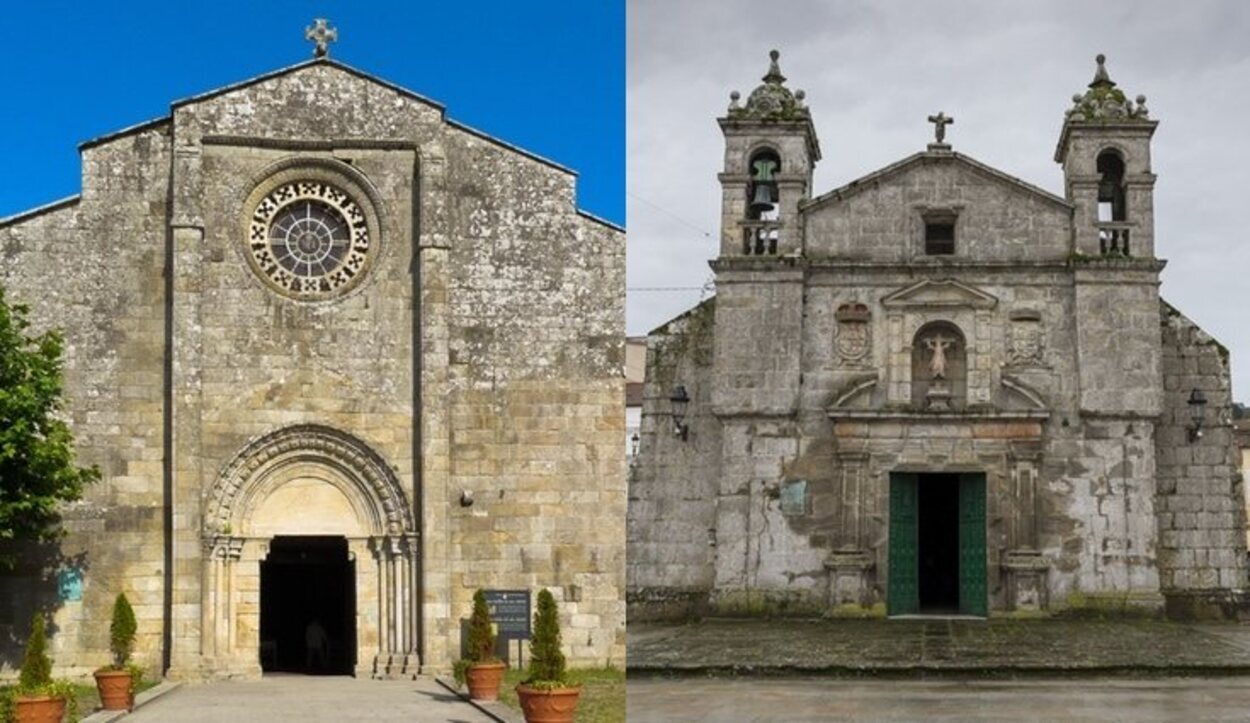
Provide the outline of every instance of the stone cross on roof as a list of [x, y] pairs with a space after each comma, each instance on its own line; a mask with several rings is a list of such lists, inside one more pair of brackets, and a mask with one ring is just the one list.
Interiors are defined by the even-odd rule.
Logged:
[[328, 55], [328, 44], [338, 40], [337, 29], [329, 27], [326, 18], [315, 18], [312, 25], [305, 29], [305, 39], [314, 42], [314, 57], [320, 58]]
[[941, 110], [938, 114], [928, 116], [928, 122], [935, 124], [935, 143], [930, 145], [944, 146], [945, 137], [945, 126], [954, 122], [953, 117], [947, 117]]

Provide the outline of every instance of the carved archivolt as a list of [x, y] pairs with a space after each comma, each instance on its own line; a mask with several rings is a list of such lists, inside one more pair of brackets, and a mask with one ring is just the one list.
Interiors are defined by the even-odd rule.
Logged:
[[299, 425], [281, 429], [251, 441], [223, 469], [205, 499], [204, 534], [205, 538], [240, 531], [248, 513], [275, 488], [285, 482], [292, 468], [306, 468], [311, 465], [324, 468], [337, 480], [367, 518], [373, 534], [400, 534], [415, 531], [410, 505], [396, 476], [379, 455], [358, 439], [346, 433], [321, 425]]

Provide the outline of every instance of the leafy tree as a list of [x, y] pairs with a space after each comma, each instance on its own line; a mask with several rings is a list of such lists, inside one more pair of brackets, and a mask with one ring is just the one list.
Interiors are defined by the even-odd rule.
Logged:
[[537, 686], [560, 687], [566, 684], [566, 659], [561, 650], [561, 636], [556, 603], [550, 591], [544, 588], [538, 593], [530, 649], [530, 658], [527, 685]]
[[[0, 287], [0, 540], [51, 540], [58, 536], [59, 503], [80, 499], [84, 485], [98, 479], [100, 475], [97, 468], [80, 468], [74, 464], [72, 432], [58, 414], [63, 407], [62, 338], [58, 332], [51, 330], [35, 336], [29, 333], [28, 306], [8, 304]], [[16, 556], [11, 552], [0, 555], [0, 563], [11, 568]]]
[[114, 657], [114, 666], [118, 669], [123, 668], [128, 662], [132, 653], [137, 630], [137, 624], [133, 609], [124, 593], [119, 593], [115, 600], [112, 620], [110, 626], [110, 650]]

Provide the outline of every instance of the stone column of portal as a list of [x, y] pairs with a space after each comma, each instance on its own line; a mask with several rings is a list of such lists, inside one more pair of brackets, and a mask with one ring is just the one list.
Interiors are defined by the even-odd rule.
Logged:
[[402, 546], [400, 536], [388, 537], [388, 562], [390, 567], [391, 589], [391, 618], [390, 622], [392, 633], [391, 637], [392, 645], [389, 652], [391, 664], [388, 677], [397, 677], [403, 673], [405, 649], [403, 639], [403, 621], [404, 601], [402, 578]]
[[413, 633], [411, 613], [413, 599], [411, 569], [411, 545], [409, 536], [401, 536], [398, 541], [400, 550], [398, 561], [400, 600], [397, 610], [397, 616], [401, 630], [399, 651], [402, 656], [402, 673], [405, 677], [414, 676], [417, 672], [415, 659], [412, 655], [413, 645]]
[[217, 588], [218, 580], [222, 577], [223, 557], [217, 538], [206, 538], [202, 539], [203, 550], [202, 565], [200, 647], [202, 654], [202, 664], [206, 670], [215, 667], [212, 662], [218, 653], [215, 647], [215, 613], [218, 601]]
[[389, 648], [389, 644], [387, 632], [388, 602], [386, 572], [387, 567], [385, 562], [386, 552], [385, 539], [381, 537], [370, 538], [370, 546], [377, 564], [377, 594], [378, 616], [378, 648], [375, 656], [373, 672], [374, 677], [384, 677], [387, 663], [385, 656], [386, 652]]
[[225, 650], [230, 656], [238, 655], [237, 636], [238, 595], [235, 577], [239, 561], [241, 559], [244, 541], [242, 538], [232, 537], [226, 539], [224, 578], [224, 597], [220, 598], [224, 603], [223, 617], [225, 621]]
[[409, 637], [406, 649], [410, 659], [410, 664], [406, 669], [410, 670], [414, 676], [420, 671], [421, 662], [419, 632], [420, 599], [418, 586], [419, 582], [418, 572], [419, 568], [419, 540], [417, 536], [412, 535], [405, 537], [406, 547], [405, 568], [408, 581], [406, 588], [409, 598], [409, 602], [405, 612], [408, 623]]

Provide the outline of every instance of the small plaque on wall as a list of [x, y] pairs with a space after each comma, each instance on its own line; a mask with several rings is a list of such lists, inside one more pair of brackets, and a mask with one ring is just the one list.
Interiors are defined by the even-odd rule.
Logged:
[[807, 500], [807, 480], [792, 480], [786, 482], [781, 486], [780, 495], [780, 506], [783, 514], [789, 516], [800, 516], [808, 513]]
[[74, 567], [59, 569], [57, 576], [59, 600], [63, 602], [76, 602], [82, 600], [83, 586], [82, 570]]

